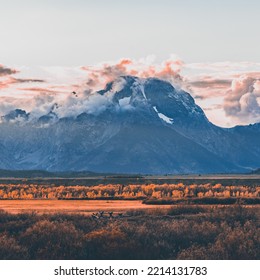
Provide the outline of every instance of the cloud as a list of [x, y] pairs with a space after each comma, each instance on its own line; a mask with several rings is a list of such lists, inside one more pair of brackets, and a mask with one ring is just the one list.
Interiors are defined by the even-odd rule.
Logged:
[[[129, 75], [141, 78], [155, 77], [169, 81], [176, 87], [180, 87], [191, 93], [201, 107], [205, 109], [211, 121], [217, 120], [219, 125], [229, 123], [234, 124], [255, 122], [260, 120], [259, 115], [260, 98], [259, 63], [243, 62], [195, 63], [186, 65], [180, 58], [172, 56], [161, 62], [157, 62], [153, 55], [142, 59], [133, 59], [125, 58], [110, 62], [104, 62], [96, 65], [77, 67], [42, 67], [35, 69], [22, 68], [26, 73], [0, 65], [0, 91], [2, 88], [0, 99], [0, 114], [6, 114], [10, 110], [18, 108], [31, 112], [31, 118], [35, 118], [53, 111], [60, 117], [76, 116], [84, 112], [98, 115], [111, 105], [114, 93], [122, 89], [126, 81], [120, 77]], [[96, 91], [104, 89], [106, 84], [112, 81], [116, 81], [109, 92], [104, 95], [97, 94]], [[121, 109], [130, 110], [128, 99], [121, 101]], [[40, 79], [31, 78], [36, 72]], [[74, 90], [76, 95], [72, 94]]]
[[47, 81], [40, 79], [27, 79], [19, 78], [15, 78], [11, 76], [8, 77], [2, 80], [0, 80], [0, 90], [3, 89], [7, 88], [12, 85], [16, 84], [31, 83], [43, 83]]
[[200, 100], [205, 100], [209, 99], [214, 98], [224, 97], [227, 91], [230, 87], [232, 82], [232, 78], [228, 76], [226, 78], [220, 77], [218, 76], [220, 75], [199, 75], [201, 76], [190, 77], [192, 78], [189, 77], [185, 79], [185, 88], [192, 94], [195, 99]]
[[22, 78], [18, 79], [20, 78], [16, 79], [18, 78], [13, 78], [15, 84], [16, 83], [45, 83], [46, 81], [47, 80], [39, 79], [20, 79]]
[[2, 80], [0, 80], [0, 90], [3, 89], [7, 88], [12, 85], [17, 83], [17, 80], [13, 77], [9, 76], [11, 77], [6, 78]]
[[238, 120], [243, 123], [254, 122], [260, 122], [260, 71], [257, 75], [253, 76], [243, 75], [239, 77], [234, 79], [230, 88], [228, 91], [224, 100], [223, 107], [227, 116]]
[[[78, 69], [68, 68], [61, 69], [57, 67], [43, 70], [51, 76], [47, 78], [48, 82], [44, 79], [38, 79], [20, 78], [9, 76], [0, 81], [0, 89], [6, 89], [10, 87], [9, 92], [13, 92], [20, 91], [19, 95], [15, 94], [10, 95], [19, 97], [19, 103], [16, 98], [5, 100], [5, 105], [0, 107], [0, 112], [6, 113], [7, 109], [14, 109], [18, 107], [32, 113], [29, 118], [36, 118], [42, 115], [47, 114], [52, 110], [60, 117], [74, 117], [84, 112], [92, 114], [98, 114], [104, 111], [107, 107], [111, 106], [114, 93], [120, 91], [124, 86], [126, 82], [121, 76], [136, 76], [140, 78], [155, 77], [171, 81], [178, 85], [182, 80], [180, 73], [183, 63], [179, 58], [172, 56], [161, 63], [155, 63], [155, 57], [149, 55], [149, 57], [136, 60], [125, 58], [112, 62], [106, 62], [93, 66], [83, 66], [80, 74]], [[97, 94], [96, 91], [106, 88], [104, 86], [111, 81], [116, 81], [112, 86], [111, 90], [104, 95]], [[43, 83], [46, 82], [46, 86], [27, 86], [28, 83]], [[125, 106], [119, 107], [123, 110], [129, 110], [131, 106]], [[67, 84], [71, 81], [70, 76], [74, 77], [73, 84]], [[25, 84], [26, 86], [14, 87], [14, 85]], [[81, 83], [78, 79], [78, 84], [74, 84], [77, 82], [77, 76], [81, 78]], [[72, 91], [77, 91], [76, 95], [72, 95]], [[81, 73], [85, 73], [84, 78]], [[11, 74], [17, 73], [13, 71]]]
[[6, 76], [18, 73], [18, 72], [20, 72], [15, 69], [10, 68], [6, 67], [1, 64], [0, 65], [0, 77], [5, 76]]
[[153, 57], [148, 57], [147, 59], [133, 60], [126, 58], [120, 60], [116, 62], [109, 62], [100, 64], [96, 66], [84, 66], [80, 68], [87, 72], [87, 80], [85, 84], [87, 87], [93, 90], [97, 90], [103, 88], [108, 83], [116, 79], [121, 76], [129, 76], [127, 75], [136, 76], [142, 78], [155, 77], [166, 80], [170, 81], [176, 84], [180, 84], [182, 80], [180, 73], [184, 63], [178, 58], [171, 56], [170, 59], [163, 61], [162, 63], [156, 64]]
[[27, 87], [23, 88], [18, 88], [18, 90], [26, 91], [30, 91], [40, 93], [59, 93], [60, 91], [48, 88], [49, 87]]
[[47, 81], [43, 79], [27, 78], [19, 78], [12, 76], [18, 73], [20, 73], [20, 71], [4, 66], [1, 63], [0, 65], [0, 90], [6, 89], [12, 86], [13, 85], [17, 84], [36, 83], [44, 83]]
[[[66, 95], [59, 103], [60, 106], [54, 112], [60, 117], [75, 117], [84, 112], [95, 115], [97, 115], [101, 113], [111, 106], [114, 106], [113, 99], [115, 92], [120, 91], [125, 86], [126, 80], [121, 77], [118, 77], [113, 80], [112, 88], [104, 94], [102, 95], [87, 89], [83, 92], [77, 92], [76, 96], [72, 94]], [[126, 110], [130, 109], [129, 106], [121, 106], [125, 108], [120, 108]]]
[[223, 108], [221, 104], [214, 104], [210, 107], [204, 107], [203, 110], [206, 111], [210, 111], [221, 110]]
[[228, 79], [215, 79], [211, 78], [213, 79], [204, 79], [190, 82], [189, 84], [194, 87], [199, 88], [213, 88], [211, 87], [218, 88], [225, 88], [230, 85], [232, 81]]
[[251, 69], [254, 68], [259, 69], [260, 65], [260, 63], [244, 61], [245, 62], [238, 62], [224, 61], [224, 62], [204, 63], [193, 63], [185, 64], [185, 68], [190, 69], [206, 71], [220, 72], [227, 71], [235, 71], [237, 72], [241, 70], [243, 71], [247, 71], [247, 69]]
[[14, 100], [9, 98], [4, 97], [0, 97], [0, 111], [1, 115], [0, 117], [6, 114], [15, 109], [15, 102], [18, 100]]

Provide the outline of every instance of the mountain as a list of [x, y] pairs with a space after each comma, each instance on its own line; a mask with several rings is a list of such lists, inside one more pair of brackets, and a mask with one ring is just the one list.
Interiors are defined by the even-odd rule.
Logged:
[[[180, 89], [175, 88], [168, 82], [154, 78], [141, 79], [130, 76], [126, 76], [107, 84], [105, 89], [97, 92], [86, 98], [86, 109], [80, 111], [74, 116], [59, 117], [54, 107], [48, 114], [32, 119], [30, 113], [17, 109], [2, 117], [0, 125], [0, 168], [4, 169], [25, 170], [68, 171], [87, 171], [109, 173], [146, 173], [153, 174], [176, 173], [219, 173], [246, 172], [259, 167], [260, 157], [260, 124], [245, 126], [239, 126], [229, 129], [216, 126], [209, 121], [202, 110], [195, 102], [190, 94]], [[98, 105], [92, 100], [102, 100]]]
[[2, 121], [7, 121], [7, 122], [16, 120], [20, 119], [21, 120], [28, 120], [29, 114], [25, 111], [20, 109], [16, 109], [16, 110], [10, 112], [6, 115], [1, 117]]
[[254, 174], [260, 174], [260, 168], [257, 169], [252, 171], [251, 173]]

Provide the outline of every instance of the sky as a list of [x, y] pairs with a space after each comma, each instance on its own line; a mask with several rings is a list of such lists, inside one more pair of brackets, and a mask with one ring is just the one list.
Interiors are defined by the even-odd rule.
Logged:
[[[0, 32], [1, 36], [0, 55], [0, 114], [6, 113], [17, 100], [39, 97], [48, 94], [64, 96], [74, 90], [82, 90], [94, 73], [102, 73], [101, 69], [110, 65], [117, 72], [111, 73], [110, 78], [114, 77], [115, 73], [128, 74], [135, 68], [141, 77], [145, 77], [149, 74], [168, 80], [189, 91], [196, 101], [204, 110], [209, 119], [215, 124], [226, 127], [260, 121], [260, 56], [259, 52], [260, 38], [258, 30], [260, 25], [260, 1], [256, 0], [195, 0], [133, 0], [129, 1], [109, 0], [22, 0], [0, 0]], [[126, 65], [120, 66], [125, 59], [132, 61]], [[107, 81], [110, 77], [103, 77], [102, 82]]]

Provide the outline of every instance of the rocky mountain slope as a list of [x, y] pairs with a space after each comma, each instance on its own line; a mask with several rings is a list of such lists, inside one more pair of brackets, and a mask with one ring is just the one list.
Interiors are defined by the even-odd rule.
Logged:
[[117, 86], [118, 80], [108, 84], [104, 90], [94, 93], [95, 98], [104, 98], [109, 101], [92, 111], [86, 110], [73, 117], [59, 117], [54, 107], [50, 112], [35, 119], [30, 117], [30, 113], [20, 109], [11, 112], [1, 118], [0, 129], [0, 169], [32, 169], [54, 171], [77, 171], [86, 170], [96, 172], [164, 174], [165, 173], [214, 173], [247, 172], [260, 166], [260, 124], [245, 126], [238, 126], [230, 129], [217, 127], [208, 120], [203, 111], [195, 102], [189, 93], [175, 88], [168, 82], [153, 78], [144, 79], [128, 76], [120, 78], [121, 87]]

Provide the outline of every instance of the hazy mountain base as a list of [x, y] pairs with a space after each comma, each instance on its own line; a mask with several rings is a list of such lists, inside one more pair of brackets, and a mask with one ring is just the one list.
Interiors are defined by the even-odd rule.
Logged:
[[252, 174], [260, 174], [260, 168], [257, 169], [253, 171], [252, 170]]
[[230, 260], [245, 259], [256, 260], [260, 258], [260, 235], [259, 208], [245, 208], [238, 205], [221, 208], [181, 206], [172, 209], [141, 211], [129, 211], [125, 217], [106, 219], [93, 219], [89, 217], [78, 215], [67, 215], [63, 214], [49, 215], [24, 214], [12, 215], [0, 211], [0, 259], [126, 259], [221, 259]]
[[63, 172], [51, 172], [43, 170], [10, 170], [0, 169], [0, 178], [19, 178], [23, 179], [28, 178], [75, 178], [84, 178], [94, 176], [103, 176], [102, 174], [98, 174], [93, 172], [84, 171], [76, 172], [71, 171]]

